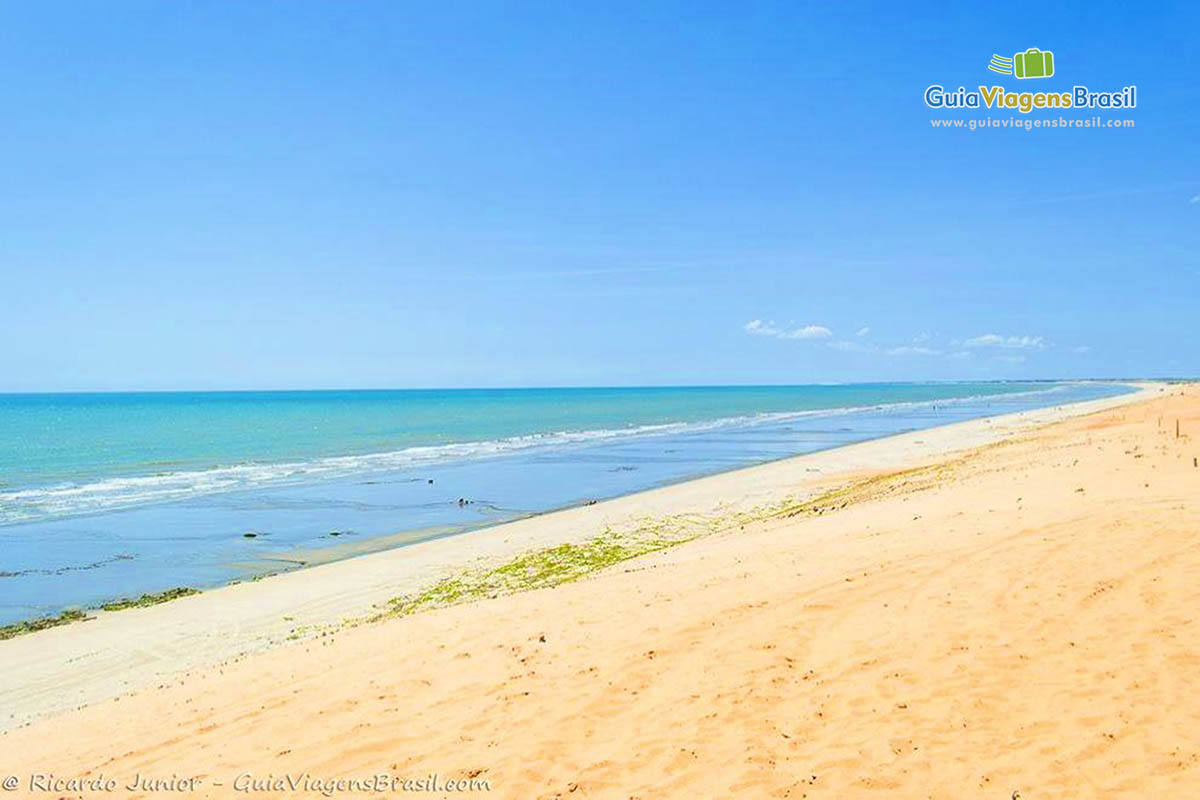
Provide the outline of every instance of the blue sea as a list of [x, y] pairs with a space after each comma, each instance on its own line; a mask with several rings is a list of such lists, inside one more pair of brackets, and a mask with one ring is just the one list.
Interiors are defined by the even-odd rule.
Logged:
[[728, 387], [0, 395], [0, 624], [179, 586], [206, 587], [352, 554], [449, 535], [554, 509], [817, 450], [956, 421], [1119, 394], [1131, 388], [1104, 383], [1029, 383], [991, 382]]

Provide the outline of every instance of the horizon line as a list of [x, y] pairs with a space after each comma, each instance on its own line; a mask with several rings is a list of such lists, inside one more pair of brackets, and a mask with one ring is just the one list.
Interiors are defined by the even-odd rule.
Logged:
[[1088, 382], [1115, 383], [1134, 381], [1187, 382], [1200, 381], [1200, 376], [1123, 376], [1113, 377], [997, 378], [958, 378], [894, 380], [818, 381], [798, 383], [699, 383], [661, 384], [557, 384], [535, 385], [380, 387], [254, 388], [202, 389], [112, 389], [0, 391], [0, 397], [38, 396], [162, 394], [216, 394], [378, 392], [485, 391], [683, 389], [760, 388], [793, 388], [821, 386], [905, 385], [970, 383], [985, 384]]

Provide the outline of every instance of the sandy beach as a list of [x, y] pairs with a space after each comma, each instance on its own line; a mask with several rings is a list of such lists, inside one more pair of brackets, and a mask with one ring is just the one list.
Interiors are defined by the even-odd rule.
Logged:
[[[18, 779], [11, 796], [319, 796], [327, 781], [354, 779], [335, 793], [393, 797], [397, 792], [363, 783], [369, 776], [466, 781], [465, 791], [427, 791], [428, 796], [557, 797], [1100, 797], [1189, 796], [1200, 788], [1200, 634], [1191, 618], [1200, 603], [1197, 497], [1200, 389], [1151, 386], [1134, 395], [927, 430], [747, 469], [455, 537], [333, 563], [0, 642], [1, 775]], [[708, 534], [558, 586], [361, 624], [346, 625], [463, 569], [504, 563], [521, 553], [661, 520], [685, 518]], [[78, 789], [85, 779], [116, 781], [120, 792]], [[29, 781], [53, 774], [46, 792]]]

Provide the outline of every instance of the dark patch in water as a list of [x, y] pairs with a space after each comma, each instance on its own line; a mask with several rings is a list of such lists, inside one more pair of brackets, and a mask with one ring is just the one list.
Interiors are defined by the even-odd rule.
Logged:
[[407, 478], [401, 478], [392, 480], [372, 479], [360, 481], [358, 485], [402, 484], [417, 483], [426, 482], [432, 485], [433, 481], [418, 477], [411, 477]]
[[50, 569], [46, 568], [15, 571], [0, 571], [0, 578], [9, 578], [33, 575], [60, 575], [73, 572], [97, 569], [112, 563], [120, 561], [133, 560], [134, 556], [130, 554], [118, 554], [118, 555], [84, 565], [68, 566]]

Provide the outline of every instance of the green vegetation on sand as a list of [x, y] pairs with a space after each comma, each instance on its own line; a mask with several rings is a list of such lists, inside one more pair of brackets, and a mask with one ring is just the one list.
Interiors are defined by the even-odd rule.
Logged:
[[81, 620], [88, 619], [85, 611], [77, 609], [71, 609], [54, 616], [44, 617], [32, 620], [18, 622], [0, 626], [0, 640], [6, 640], [22, 634], [35, 632]]
[[100, 608], [105, 611], [116, 611], [134, 608], [141, 608], [156, 605], [183, 597], [199, 593], [198, 590], [188, 587], [177, 587], [158, 593], [148, 593], [136, 598], [127, 598], [100, 605]]
[[[17, 636], [67, 624], [92, 619], [84, 609], [69, 609], [56, 615], [18, 622], [0, 626], [0, 640], [6, 640]], [[128, 609], [149, 607], [190, 595], [197, 594], [198, 590], [188, 587], [177, 587], [157, 593], [148, 593], [136, 598], [127, 598], [100, 605], [100, 609], [106, 611], [118, 611]]]

